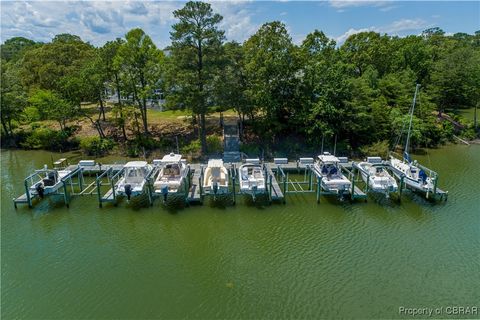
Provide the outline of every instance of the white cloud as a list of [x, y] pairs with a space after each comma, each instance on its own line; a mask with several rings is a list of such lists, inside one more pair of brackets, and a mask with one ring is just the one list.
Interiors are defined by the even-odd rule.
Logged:
[[[173, 11], [182, 7], [186, 2], [174, 1], [119, 1], [18, 1], [14, 2], [0, 1], [1, 11], [0, 29], [2, 42], [9, 38], [16, 36], [24, 36], [39, 41], [49, 42], [57, 33], [70, 33], [78, 35], [84, 40], [96, 45], [102, 45], [107, 41], [112, 40], [117, 37], [123, 37], [131, 28], [140, 27], [149, 35], [159, 47], [166, 47], [170, 42], [170, 33], [172, 24], [176, 21], [173, 15]], [[247, 1], [212, 1], [211, 4], [215, 12], [220, 13], [224, 18], [220, 26], [224, 30], [228, 40], [243, 41], [255, 32], [259, 26], [252, 22], [252, 11], [248, 9]]]
[[342, 44], [346, 39], [352, 35], [363, 32], [376, 31], [376, 28], [374, 27], [370, 27], [368, 28], [363, 28], [357, 29], [351, 28], [348, 30], [343, 34], [335, 38], [337, 44]]
[[365, 0], [330, 0], [329, 3], [330, 6], [339, 9], [350, 7], [369, 6], [379, 7], [387, 5], [392, 3], [394, 1], [387, 1]]
[[418, 30], [427, 27], [427, 22], [421, 19], [400, 19], [402, 20], [395, 21], [387, 26], [381, 28], [382, 33], [383, 32], [390, 33], [395, 33], [403, 31], [416, 30]]
[[402, 32], [407, 31], [423, 30], [429, 26], [424, 20], [420, 19], [402, 19], [393, 22], [387, 25], [378, 27], [372, 26], [364, 28], [354, 29], [356, 28], [351, 28], [343, 34], [339, 36], [334, 38], [338, 44], [342, 44], [349, 36], [362, 32], [374, 31], [380, 33], [386, 33], [390, 35], [397, 35]]

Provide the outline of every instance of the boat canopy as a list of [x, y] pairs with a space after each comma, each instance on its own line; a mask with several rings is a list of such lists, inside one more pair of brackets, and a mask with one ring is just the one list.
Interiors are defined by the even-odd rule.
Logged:
[[138, 167], [143, 167], [147, 166], [147, 162], [145, 161], [130, 161], [125, 164], [125, 167], [137, 168]]
[[172, 153], [169, 154], [164, 156], [161, 161], [163, 163], [177, 163], [181, 161], [182, 155], [178, 154], [176, 154], [172, 152]]
[[210, 159], [208, 162], [208, 167], [210, 167], [214, 168], [214, 167], [218, 168], [223, 167], [223, 160], [219, 159]]
[[338, 163], [339, 161], [340, 160], [336, 157], [332, 155], [328, 154], [323, 154], [325, 155], [319, 155], [318, 157], [321, 162], [326, 163]]

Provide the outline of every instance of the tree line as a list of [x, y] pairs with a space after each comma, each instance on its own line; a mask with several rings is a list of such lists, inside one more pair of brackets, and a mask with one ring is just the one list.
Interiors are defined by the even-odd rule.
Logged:
[[[223, 17], [212, 10], [210, 4], [202, 2], [187, 2], [184, 7], [172, 13], [177, 20], [170, 33], [171, 44], [162, 50], [157, 47], [149, 36], [141, 29], [132, 29], [125, 36], [95, 47], [75, 35], [59, 34], [46, 44], [21, 37], [9, 38], [1, 46], [1, 108], [2, 138], [14, 137], [21, 124], [42, 120], [54, 120], [62, 133], [68, 133], [68, 122], [77, 116], [88, 119], [97, 132], [100, 139], [113, 139], [104, 132], [104, 122], [113, 123], [120, 133], [118, 140], [124, 143], [136, 137], [152, 138], [148, 118], [148, 102], [159, 88], [164, 93], [167, 108], [189, 110], [197, 127], [202, 153], [207, 154], [207, 137], [206, 116], [214, 110], [235, 109], [245, 137], [268, 149], [280, 144], [304, 145], [317, 149], [324, 138], [334, 137], [350, 151], [377, 144], [392, 145], [406, 119], [416, 83], [422, 87], [414, 119], [412, 143], [417, 146], [433, 146], [448, 140], [456, 131], [473, 138], [473, 126], [456, 117], [455, 110], [477, 106], [480, 95], [480, 30], [471, 35], [464, 33], [448, 35], [439, 28], [430, 28], [418, 35], [401, 37], [373, 32], [363, 32], [351, 35], [341, 46], [317, 29], [308, 34], [300, 45], [295, 44], [283, 23], [276, 21], [265, 23], [245, 42], [226, 41], [225, 32], [219, 28]], [[105, 118], [106, 94], [110, 90], [116, 93], [112, 119]], [[453, 112], [454, 121], [438, 121], [444, 112]], [[98, 113], [82, 106], [84, 101], [98, 104]]]

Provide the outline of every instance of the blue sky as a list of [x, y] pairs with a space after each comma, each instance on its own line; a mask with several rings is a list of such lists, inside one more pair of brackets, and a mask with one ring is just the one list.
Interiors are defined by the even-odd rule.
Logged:
[[[448, 33], [465, 32], [471, 34], [480, 29], [480, 1], [410, 1], [332, 0], [330, 1], [210, 1], [214, 10], [224, 17], [221, 27], [226, 33], [227, 39], [242, 42], [254, 33], [265, 22], [279, 20], [285, 23], [294, 42], [301, 43], [307, 34], [315, 29], [321, 30], [341, 44], [349, 35], [362, 31], [369, 30], [401, 36], [416, 34], [429, 27], [440, 27]], [[107, 41], [122, 36], [131, 28], [140, 27], [146, 31], [161, 49], [168, 45], [171, 26], [175, 21], [172, 11], [182, 7], [185, 2], [171, 1], [1, 1], [1, 41], [16, 36], [22, 36], [39, 41], [50, 41], [55, 34], [70, 33], [78, 35], [84, 40], [96, 45], [102, 45]]]

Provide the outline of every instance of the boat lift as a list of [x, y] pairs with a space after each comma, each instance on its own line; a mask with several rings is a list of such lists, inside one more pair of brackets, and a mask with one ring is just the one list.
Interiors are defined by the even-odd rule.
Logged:
[[[71, 171], [61, 178], [57, 180], [53, 186], [48, 186], [54, 191], [41, 197], [37, 194], [33, 193], [30, 189], [37, 181], [36, 179], [41, 178], [44, 176], [48, 176], [50, 173], [59, 178], [58, 172], [60, 168], [48, 169], [47, 167], [37, 170], [25, 178], [24, 181], [25, 193], [13, 199], [14, 206], [16, 209], [18, 204], [27, 204], [29, 208], [33, 208], [33, 200], [40, 199], [54, 195], [63, 195], [64, 203], [68, 208], [72, 196], [75, 192], [74, 186], [78, 185], [81, 191], [83, 188], [83, 180], [82, 167], [78, 166], [70, 166], [67, 168]], [[62, 164], [58, 160], [55, 164]], [[76, 176], [77, 183], [73, 180]]]

